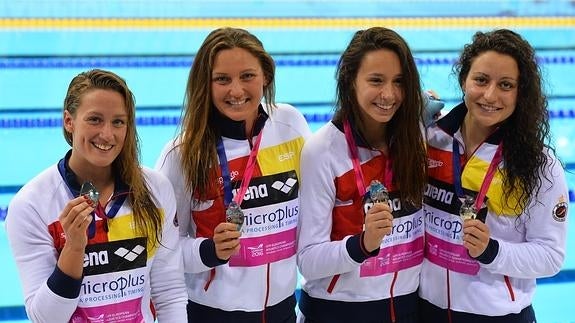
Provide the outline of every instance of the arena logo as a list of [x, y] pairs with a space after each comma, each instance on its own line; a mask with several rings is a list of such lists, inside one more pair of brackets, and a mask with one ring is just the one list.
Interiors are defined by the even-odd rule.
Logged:
[[[85, 253], [83, 267], [93, 266], [106, 265], [110, 263], [109, 258], [108, 252], [109, 251], [105, 250], [98, 251]], [[118, 248], [114, 253], [116, 255], [131, 262], [135, 260], [144, 250], [145, 252], [145, 246], [137, 245], [130, 250], [123, 247]]]
[[89, 245], [86, 248], [83, 261], [84, 273], [85, 276], [95, 275], [105, 273], [129, 270], [146, 266], [147, 258], [146, 246], [147, 238], [134, 238], [129, 239]]
[[272, 188], [273, 188], [283, 193], [288, 194], [290, 192], [297, 182], [297, 180], [293, 178], [288, 178], [285, 182], [281, 181], [276, 181], [272, 184]]
[[[242, 209], [246, 210], [254, 208], [292, 201], [298, 197], [298, 180], [295, 171], [289, 171], [287, 172], [279, 173], [256, 177], [252, 178], [245, 193], [242, 203]], [[239, 182], [232, 183], [233, 188], [232, 192], [235, 197], [238, 194], [241, 183]]]
[[94, 266], [106, 265], [109, 264], [109, 258], [108, 253], [105, 249], [101, 251], [85, 253], [84, 258], [83, 267]]
[[[264, 183], [261, 184], [248, 187], [244, 196], [244, 200], [247, 201], [251, 200], [256, 199], [264, 198], [269, 196], [267, 185]], [[239, 190], [239, 188], [233, 190], [233, 195], [236, 196]]]
[[424, 193], [425, 196], [432, 199], [443, 203], [450, 206], [453, 200], [454, 194], [453, 192], [448, 192], [447, 190], [439, 188], [430, 184], [427, 184], [426, 189]]

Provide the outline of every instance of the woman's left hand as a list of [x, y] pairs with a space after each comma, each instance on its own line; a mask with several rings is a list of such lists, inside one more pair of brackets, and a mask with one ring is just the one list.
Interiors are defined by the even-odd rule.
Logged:
[[487, 225], [481, 221], [476, 219], [471, 219], [469, 220], [465, 220], [463, 224], [463, 244], [468, 250], [470, 257], [476, 258], [480, 256], [486, 249], [488, 245], [490, 238], [490, 233], [489, 229]]

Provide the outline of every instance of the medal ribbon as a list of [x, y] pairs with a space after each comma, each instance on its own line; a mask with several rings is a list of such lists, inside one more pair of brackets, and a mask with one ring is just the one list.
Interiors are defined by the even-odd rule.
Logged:
[[[499, 164], [502, 160], [502, 144], [500, 143], [497, 148], [483, 181], [481, 187], [477, 196], [474, 203], [476, 210], [480, 210], [482, 204], [489, 187], [494, 176], [496, 170]], [[453, 178], [456, 194], [460, 197], [464, 197], [464, 195], [461, 180], [461, 176], [462, 172], [461, 168], [459, 150], [459, 143], [454, 137], [453, 142], [453, 152], [452, 156], [453, 168]]]
[[[365, 195], [366, 191], [363, 173], [360, 164], [359, 154], [357, 145], [353, 137], [350, 124], [348, 120], [343, 121], [344, 132], [347, 144], [350, 152], [354, 170], [357, 188], [361, 197]], [[386, 158], [386, 162], [384, 175], [384, 179], [383, 179], [386, 189], [390, 189], [391, 180], [392, 176], [391, 163], [389, 158]]]
[[256, 138], [248, 159], [239, 190], [234, 199], [231, 186], [231, 178], [228, 163], [222, 138], [218, 137], [216, 148], [218, 156], [219, 157], [224, 189], [224, 204], [226, 209], [232, 200], [240, 206], [243, 200], [248, 187], [251, 180], [256, 163], [256, 159], [262, 137], [263, 129], [262, 129]]

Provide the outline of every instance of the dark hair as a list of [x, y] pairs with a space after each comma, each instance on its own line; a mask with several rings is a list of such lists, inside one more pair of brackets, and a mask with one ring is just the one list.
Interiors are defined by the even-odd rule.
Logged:
[[[96, 89], [109, 90], [119, 93], [123, 98], [127, 116], [127, 132], [122, 150], [112, 164], [113, 175], [119, 178], [130, 187], [130, 197], [128, 201], [132, 207], [136, 230], [153, 243], [159, 243], [161, 239], [162, 227], [162, 215], [153, 200], [139, 163], [140, 150], [138, 137], [135, 124], [135, 99], [123, 78], [111, 72], [98, 69], [93, 69], [79, 74], [71, 80], [64, 101], [64, 110], [69, 112], [74, 118], [84, 95], [89, 92]], [[73, 140], [72, 134], [66, 131], [63, 124], [64, 137], [71, 147]]]
[[550, 162], [544, 150], [545, 146], [554, 151], [550, 144], [550, 128], [547, 107], [547, 99], [543, 92], [541, 72], [536, 60], [535, 52], [531, 45], [517, 33], [506, 29], [499, 29], [488, 32], [476, 32], [471, 43], [465, 45], [458, 61], [454, 66], [454, 72], [458, 77], [460, 87], [464, 84], [475, 58], [487, 51], [492, 51], [512, 57], [516, 61], [519, 71], [519, 76], [516, 107], [512, 115], [502, 123], [501, 128], [502, 133], [503, 157], [505, 168], [505, 174], [503, 181], [505, 200], [508, 205], [512, 194], [517, 193], [518, 200], [516, 205], [509, 205], [519, 214], [528, 206], [534, 196], [538, 194], [541, 184], [540, 171]]
[[212, 73], [214, 63], [216, 56], [220, 51], [228, 49], [239, 48], [246, 50], [259, 60], [265, 79], [264, 92], [265, 103], [268, 109], [275, 107], [274, 97], [275, 93], [275, 64], [271, 56], [265, 51], [262, 43], [257, 37], [245, 30], [236, 28], [220, 28], [211, 32], [206, 38], [199, 49], [190, 70], [186, 90], [184, 114], [182, 120], [181, 141], [179, 146], [181, 150], [181, 164], [187, 188], [191, 191], [193, 185], [193, 190], [201, 198], [205, 198], [208, 190], [213, 187], [209, 180], [215, 176], [216, 168], [212, 166], [218, 164], [216, 149], [216, 135], [213, 125], [210, 125], [211, 115], [215, 110], [211, 95]]
[[422, 204], [423, 190], [426, 179], [426, 157], [424, 141], [419, 123], [422, 118], [422, 101], [420, 79], [414, 59], [410, 49], [404, 39], [394, 31], [383, 27], [373, 27], [368, 29], [357, 31], [342, 55], [337, 67], [336, 79], [337, 77], [336, 104], [334, 121], [341, 122], [348, 120], [353, 123], [356, 129], [363, 133], [363, 127], [361, 120], [355, 85], [358, 72], [366, 54], [370, 52], [382, 49], [390, 50], [397, 54], [401, 65], [404, 98], [401, 106], [395, 113], [393, 117], [386, 125], [386, 140], [392, 160], [394, 178], [393, 182], [400, 187], [401, 198], [418, 206]]

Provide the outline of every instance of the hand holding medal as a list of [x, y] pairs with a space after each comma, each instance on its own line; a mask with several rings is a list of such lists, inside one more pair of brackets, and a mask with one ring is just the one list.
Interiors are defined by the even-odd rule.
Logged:
[[381, 242], [385, 236], [391, 233], [393, 217], [388, 203], [389, 199], [389, 193], [383, 184], [377, 180], [373, 180], [370, 184], [364, 205], [365, 217], [363, 241], [363, 244], [368, 252], [375, 250], [380, 247]]

